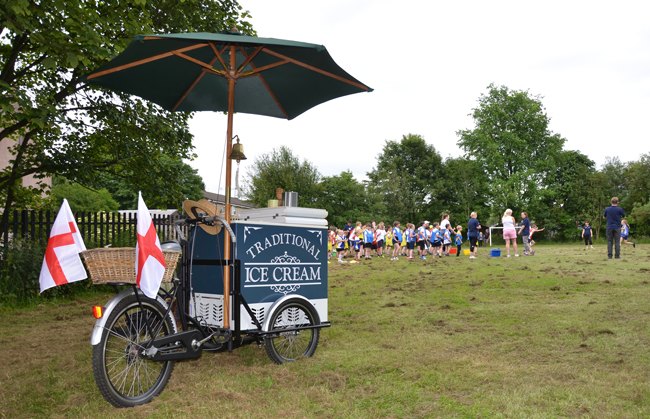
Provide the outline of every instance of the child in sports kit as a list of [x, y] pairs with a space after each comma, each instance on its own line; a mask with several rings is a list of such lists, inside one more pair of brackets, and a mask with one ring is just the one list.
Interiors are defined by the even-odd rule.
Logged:
[[544, 230], [544, 228], [539, 229], [536, 224], [532, 224], [530, 228], [529, 239], [529, 244], [530, 250], [529, 255], [531, 255], [531, 256], [535, 254], [535, 252], [533, 248], [535, 244], [535, 242], [533, 239], [533, 234]]
[[459, 224], [456, 228], [454, 241], [457, 249], [456, 257], [459, 257], [461, 252], [462, 244], [463, 240], [462, 233], [462, 226]]
[[433, 224], [433, 228], [430, 239], [431, 247], [430, 246], [431, 254], [435, 256], [441, 257], [442, 235], [440, 231], [439, 224], [437, 222]]
[[453, 228], [452, 230], [451, 224], [447, 224], [447, 227], [442, 231], [443, 239], [443, 252], [445, 256], [449, 256], [449, 250], [451, 246], [452, 240], [451, 235], [452, 237]]
[[406, 242], [408, 260], [413, 260], [413, 255], [416, 241], [415, 226], [411, 223], [407, 223], [407, 229], [405, 230]]
[[336, 248], [338, 260], [339, 263], [343, 263], [343, 257], [345, 249], [346, 242], [348, 241], [348, 237], [345, 231], [341, 229], [338, 229], [336, 237]]
[[330, 259], [335, 250], [336, 241], [336, 237], [337, 235], [336, 230], [334, 226], [330, 226], [330, 228], [328, 232], [328, 259]]
[[349, 231], [348, 241], [348, 245], [351, 252], [353, 252], [355, 260], [359, 261], [359, 254], [360, 248], [359, 241], [360, 243], [359, 237], [360, 229], [355, 227]]
[[[402, 239], [400, 252], [401, 256], [408, 256], [407, 241], [407, 239], [406, 228], [402, 230]], [[408, 227], [408, 222], [407, 225]]]
[[382, 223], [381, 221], [377, 226], [375, 233], [376, 248], [377, 256], [379, 257], [383, 257], [383, 253], [385, 241], [386, 232], [383, 221]]
[[590, 245], [592, 250], [593, 248], [592, 235], [592, 228], [590, 225], [589, 221], [585, 221], [582, 231], [582, 232], [581, 236], [584, 241], [585, 245], [585, 249], [586, 251]]
[[393, 246], [393, 237], [392, 228], [388, 228], [387, 230], [386, 228], [386, 237], [385, 241], [386, 253], [392, 256]]
[[428, 221], [424, 221], [417, 231], [416, 243], [419, 249], [420, 259], [422, 260], [426, 260], [425, 251], [428, 227], [429, 223]]
[[374, 243], [375, 239], [374, 232], [370, 224], [371, 223], [367, 223], [363, 231], [363, 243], [365, 258], [367, 260], [371, 259], [370, 253]]
[[397, 260], [400, 253], [400, 249], [403, 238], [402, 232], [400, 228], [400, 221], [395, 221], [393, 225], [392, 233], [393, 249], [391, 260], [393, 261]]
[[633, 245], [634, 249], [636, 247], [634, 242], [632, 242], [628, 241], [629, 236], [630, 232], [630, 228], [628, 223], [626, 219], [622, 219], [621, 222], [621, 228], [620, 243], [623, 244], [629, 244]]

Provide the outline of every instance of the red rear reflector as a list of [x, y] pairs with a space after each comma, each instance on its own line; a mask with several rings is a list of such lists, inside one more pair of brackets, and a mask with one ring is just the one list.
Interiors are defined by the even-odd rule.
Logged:
[[103, 316], [103, 313], [104, 307], [100, 306], [93, 306], [92, 311], [94, 318], [99, 319]]

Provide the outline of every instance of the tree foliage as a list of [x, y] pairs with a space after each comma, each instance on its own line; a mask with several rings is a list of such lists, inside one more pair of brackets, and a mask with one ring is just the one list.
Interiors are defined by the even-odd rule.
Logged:
[[51, 194], [51, 208], [58, 209], [63, 199], [67, 199], [73, 212], [81, 211], [86, 212], [115, 211], [119, 209], [119, 205], [108, 190], [104, 188], [97, 190], [90, 189], [77, 183], [70, 182], [62, 178], [58, 177], [54, 179]]
[[[477, 161], [462, 157], [458, 158], [449, 158], [444, 163], [444, 186], [437, 197], [437, 201], [444, 207], [443, 211], [449, 213], [451, 220], [464, 220], [468, 219], [471, 212], [476, 211], [482, 214], [487, 214], [488, 190], [488, 180]], [[434, 215], [442, 215], [438, 213]]]
[[1, 227], [7, 226], [7, 210], [22, 194], [21, 177], [31, 174], [42, 177], [57, 174], [83, 184], [91, 181], [101, 172], [131, 175], [130, 180], [136, 180], [168, 158], [191, 158], [191, 138], [187, 123], [190, 114], [170, 113], [137, 98], [105, 91], [89, 89], [83, 81], [83, 76], [109, 60], [123, 50], [133, 36], [140, 33], [159, 33], [222, 30], [237, 26], [244, 32], [252, 32], [250, 24], [246, 22], [247, 15], [235, 0], [183, 0], [181, 6], [173, 0], [108, 2], [93, 0], [53, 0], [46, 3], [23, 0], [6, 0], [0, 11], [0, 142], [4, 146], [10, 143], [14, 158], [10, 165], [0, 172], [0, 187], [5, 208]]
[[344, 171], [339, 175], [322, 178], [319, 184], [319, 193], [316, 202], [316, 206], [327, 210], [329, 223], [340, 227], [344, 225], [346, 221], [369, 220], [377, 216], [377, 213], [371, 213], [365, 186], [356, 180], [350, 171]]
[[[478, 211], [483, 224], [498, 223], [506, 207], [512, 208], [518, 220], [520, 211], [527, 211], [532, 221], [545, 228], [543, 236], [555, 240], [579, 240], [580, 229], [585, 221], [590, 221], [597, 238], [603, 229], [603, 211], [613, 196], [618, 196], [632, 226], [632, 234], [650, 236], [650, 155], [642, 155], [638, 161], [626, 163], [611, 157], [599, 170], [588, 156], [578, 151], [564, 149], [564, 138], [548, 130], [549, 119], [539, 97], [533, 97], [528, 93], [490, 85], [473, 114], [476, 128], [458, 132], [460, 144], [467, 156], [442, 160], [435, 148], [418, 135], [406, 134], [398, 141], [386, 141], [377, 158], [377, 164], [368, 174], [368, 181], [358, 182], [350, 171], [319, 179], [315, 168], [307, 162], [301, 162], [286, 149], [282, 149], [256, 163], [249, 192], [257, 204], [263, 206], [274, 196], [276, 186], [301, 192], [300, 205], [324, 208], [328, 210], [330, 223], [341, 227], [347, 220], [367, 222], [373, 220], [391, 223], [395, 220], [417, 223], [424, 219], [439, 220], [443, 212], [449, 213], [452, 223], [465, 224], [470, 211]], [[307, 187], [301, 188], [294, 178], [307, 179]], [[309, 200], [301, 198], [305, 193], [316, 198]]]
[[370, 191], [381, 200], [386, 211], [385, 217], [391, 219], [410, 220], [414, 222], [430, 216], [431, 207], [436, 204], [433, 198], [440, 192], [442, 181], [442, 159], [433, 146], [427, 143], [420, 135], [409, 134], [402, 137], [400, 141], [387, 141], [377, 159], [377, 167], [368, 173]]
[[458, 144], [465, 152], [468, 157], [477, 161], [489, 180], [490, 203], [497, 213], [508, 207], [517, 210], [529, 207], [548, 173], [555, 165], [556, 156], [562, 149], [564, 141], [559, 135], [550, 133], [548, 126], [549, 122], [540, 98], [531, 96], [528, 92], [513, 91], [504, 86], [489, 85], [487, 94], [481, 95], [478, 106], [471, 112], [475, 125], [474, 129], [458, 131]]
[[259, 206], [266, 206], [268, 200], [276, 197], [276, 188], [282, 188], [286, 191], [298, 192], [299, 198], [299, 205], [305, 207], [314, 207], [318, 197], [318, 185], [321, 176], [317, 169], [309, 162], [305, 160], [301, 161], [295, 156], [287, 146], [282, 146], [278, 149], [274, 149], [270, 154], [264, 154], [255, 160], [248, 171], [243, 189], [245, 195], [248, 200]]
[[160, 161], [144, 176], [131, 172], [129, 167], [99, 174], [94, 180], [89, 181], [88, 185], [98, 189], [103, 188], [107, 189], [118, 203], [120, 209], [133, 209], [137, 208], [138, 191], [142, 192], [144, 200], [149, 208], [166, 209], [172, 208], [181, 209], [184, 199], [200, 200], [203, 196], [204, 184], [202, 178], [198, 175], [198, 171], [180, 159], [162, 155]]

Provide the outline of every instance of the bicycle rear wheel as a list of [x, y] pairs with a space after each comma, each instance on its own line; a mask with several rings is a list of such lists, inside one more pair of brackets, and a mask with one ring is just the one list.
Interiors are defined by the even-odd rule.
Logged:
[[320, 321], [318, 314], [312, 305], [305, 301], [295, 298], [283, 302], [274, 313], [270, 321], [270, 331], [278, 333], [265, 338], [265, 347], [268, 357], [278, 364], [295, 361], [300, 358], [312, 356], [316, 350], [319, 340], [319, 328], [312, 328], [295, 330], [295, 328], [318, 325]]
[[166, 310], [160, 302], [140, 295], [140, 304], [134, 293], [120, 301], [109, 315], [99, 344], [93, 346], [93, 370], [96, 383], [101, 393], [108, 402], [117, 407], [130, 407], [147, 403], [160, 393], [167, 383], [173, 369], [174, 361], [153, 361], [143, 356], [143, 344], [151, 340], [150, 330], [156, 338], [176, 333], [175, 324], [170, 315], [164, 316]]

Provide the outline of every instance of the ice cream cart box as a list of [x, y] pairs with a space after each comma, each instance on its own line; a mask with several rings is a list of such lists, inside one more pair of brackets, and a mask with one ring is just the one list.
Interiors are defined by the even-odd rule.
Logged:
[[[299, 295], [308, 299], [316, 309], [321, 321], [328, 321], [328, 292], [326, 211], [296, 207], [261, 208], [240, 215], [238, 220], [233, 221], [231, 225], [236, 237], [236, 243], [232, 245], [233, 258], [240, 263], [240, 278], [233, 277], [233, 281], [239, 281], [241, 293], [260, 323], [264, 322], [266, 314], [277, 300], [287, 295]], [[198, 227], [193, 235], [193, 245], [191, 280], [192, 285], [190, 301], [191, 314], [214, 326], [223, 326], [223, 267], [220, 262], [223, 258], [224, 230], [216, 235], [210, 235]], [[240, 307], [240, 330], [254, 329], [255, 325], [244, 307]], [[230, 323], [234, 328], [234, 318]]]

